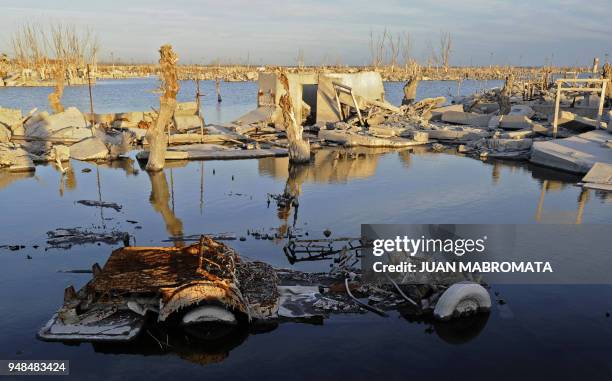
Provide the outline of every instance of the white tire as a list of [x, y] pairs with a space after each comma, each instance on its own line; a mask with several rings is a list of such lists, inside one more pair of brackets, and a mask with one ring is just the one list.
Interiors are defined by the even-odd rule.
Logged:
[[194, 309], [185, 314], [182, 319], [182, 325], [188, 325], [202, 323], [214, 323], [212, 322], [223, 323], [233, 325], [237, 324], [237, 320], [234, 314], [222, 307], [211, 305], [204, 305], [206, 306], [201, 306]]
[[436, 319], [445, 320], [452, 318], [454, 316], [461, 316], [484, 310], [489, 310], [491, 307], [491, 299], [487, 290], [479, 284], [468, 282], [461, 282], [451, 285], [442, 295], [437, 302], [434, 311], [434, 316]]

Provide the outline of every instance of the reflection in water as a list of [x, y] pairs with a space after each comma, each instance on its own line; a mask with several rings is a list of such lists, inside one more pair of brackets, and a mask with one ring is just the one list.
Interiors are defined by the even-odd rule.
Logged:
[[458, 319], [454, 319], [449, 321], [435, 321], [433, 324], [434, 330], [438, 337], [448, 344], [461, 345], [471, 341], [480, 335], [488, 321], [489, 313], [480, 313], [475, 315]]
[[[374, 149], [356, 148], [354, 149], [340, 149], [336, 150], [324, 149], [317, 151], [310, 165], [305, 166], [305, 171], [299, 175], [303, 182], [328, 183], [345, 183], [353, 179], [367, 178], [373, 176], [376, 172], [378, 161], [382, 154], [396, 151], [389, 149]], [[258, 161], [259, 173], [281, 179], [285, 179], [289, 177], [289, 171], [288, 158], [265, 158]]]
[[183, 236], [183, 223], [174, 213], [173, 209], [171, 209], [169, 205], [170, 199], [170, 191], [164, 170], [155, 172], [149, 171], [148, 173], [151, 184], [150, 204], [152, 205], [153, 209], [161, 215], [166, 225], [166, 229], [172, 238], [180, 238], [175, 241], [176, 246], [183, 246], [184, 242], [180, 240]]
[[7, 169], [0, 169], [0, 189], [6, 188], [13, 183], [19, 180], [26, 179], [34, 177], [34, 172], [11, 172]]
[[294, 208], [293, 228], [296, 226], [297, 220], [299, 204], [299, 197], [302, 191], [302, 186], [308, 174], [309, 164], [289, 164], [288, 175], [284, 190], [281, 196], [277, 201], [278, 211], [278, 218], [282, 221], [282, 225], [278, 229], [278, 237], [286, 237], [288, 230], [288, 220], [292, 207]]
[[192, 363], [203, 365], [219, 363], [229, 357], [230, 351], [242, 344], [250, 334], [247, 328], [241, 325], [224, 336], [213, 339], [202, 337], [195, 331], [187, 331], [180, 328], [181, 327], [157, 326], [159, 327], [147, 329], [146, 334], [140, 335], [136, 340], [126, 343], [93, 343], [94, 350], [99, 353], [118, 354], [163, 355], [176, 354], [181, 358]]
[[[542, 220], [544, 209], [544, 202], [546, 193], [561, 190], [566, 184], [561, 182], [552, 180], [544, 180], [541, 184], [541, 190], [536, 210], [535, 219], [538, 222], [542, 222]], [[575, 214], [575, 218], [572, 219], [572, 223], [578, 224], [582, 224], [585, 205], [590, 198], [590, 191], [587, 189], [582, 189], [578, 196], [577, 205], [578, 203], [577, 210]], [[571, 217], [573, 213], [558, 212], [554, 214], [549, 214], [547, 220], [558, 223], [565, 223], [569, 222], [567, 217]]]
[[465, 344], [473, 340], [480, 335], [484, 328], [487, 324], [490, 314], [489, 312], [483, 312], [446, 321], [433, 320], [430, 316], [425, 316], [418, 314], [418, 311], [411, 305], [407, 304], [398, 310], [401, 316], [410, 323], [425, 323], [428, 327], [425, 332], [434, 333], [446, 343], [456, 345]]
[[139, 169], [134, 166], [135, 161], [131, 158], [120, 158], [122, 159], [114, 160], [109, 162], [105, 162], [99, 165], [101, 168], [120, 169], [124, 171], [127, 176], [137, 176], [139, 173]]
[[75, 173], [70, 166], [65, 172], [58, 171], [60, 174], [60, 179], [59, 194], [62, 198], [66, 187], [70, 191], [75, 190], [77, 185]]

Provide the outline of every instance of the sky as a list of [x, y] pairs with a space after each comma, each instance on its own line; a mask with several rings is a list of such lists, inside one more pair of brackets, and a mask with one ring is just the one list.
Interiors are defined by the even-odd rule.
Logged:
[[433, 49], [439, 49], [441, 32], [451, 33], [452, 41], [450, 64], [454, 66], [477, 65], [540, 65], [551, 62], [555, 65], [589, 65], [596, 55], [605, 61], [605, 55], [612, 50], [612, 23], [610, 19], [610, 0], [513, 0], [438, 0], [434, 1], [350, 0], [312, 0], [308, 1], [274, 0], [102, 0], [0, 0], [0, 51], [11, 55], [10, 38], [19, 25], [26, 23], [66, 23], [93, 30], [99, 37], [102, 61], [118, 60], [122, 62], [151, 63], [157, 61], [159, 45], [172, 43], [183, 64], [215, 62], [258, 65], [272, 64], [295, 65], [301, 49], [306, 65], [330, 64], [365, 65], [371, 63], [370, 34], [379, 35], [386, 28], [393, 36], [409, 34], [411, 42], [410, 55], [424, 64]]

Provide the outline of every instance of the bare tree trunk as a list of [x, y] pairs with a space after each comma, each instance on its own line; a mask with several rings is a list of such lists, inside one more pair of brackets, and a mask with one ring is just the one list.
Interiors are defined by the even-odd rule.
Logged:
[[411, 76], [405, 85], [403, 89], [404, 93], [404, 96], [402, 101], [402, 105], [410, 105], [415, 101], [416, 97], [416, 92], [419, 81], [418, 75], [414, 74], [416, 75]]
[[176, 96], [179, 90], [179, 86], [177, 78], [176, 62], [178, 61], [178, 57], [172, 49], [172, 45], [163, 45], [160, 49], [160, 58], [159, 62], [161, 66], [160, 74], [162, 81], [162, 86], [164, 93], [160, 98], [160, 110], [156, 121], [147, 132], [146, 137], [150, 145], [149, 154], [146, 171], [159, 171], [163, 169], [165, 164], [165, 155], [167, 143], [165, 131], [174, 113], [176, 106]]
[[302, 126], [297, 124], [294, 114], [294, 111], [290, 94], [288, 80], [284, 73], [280, 73], [279, 79], [284, 88], [285, 92], [280, 98], [279, 103], [282, 111], [284, 123], [288, 140], [289, 140], [289, 159], [290, 163], [308, 163], [310, 160], [310, 147], [309, 142], [304, 140], [302, 136], [303, 132]]

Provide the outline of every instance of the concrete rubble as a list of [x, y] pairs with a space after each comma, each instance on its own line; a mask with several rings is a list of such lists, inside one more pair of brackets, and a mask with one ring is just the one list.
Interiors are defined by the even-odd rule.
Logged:
[[597, 162], [592, 167], [582, 179], [582, 185], [584, 188], [593, 189], [610, 192], [612, 192], [612, 164], [607, 163]]
[[[530, 160], [534, 163], [572, 172], [586, 173], [595, 162], [608, 162], [610, 154], [605, 142], [610, 141], [609, 136], [597, 123], [595, 102], [580, 94], [561, 94], [556, 139], [551, 141], [555, 94], [553, 88], [535, 87], [513, 82], [503, 92], [499, 87], [467, 96], [427, 98], [398, 107], [386, 101], [382, 77], [376, 72], [333, 73], [327, 72], [307, 73], [291, 72], [286, 74], [288, 84], [287, 91], [293, 105], [296, 123], [304, 125], [304, 138], [309, 141], [311, 150], [324, 146], [407, 148], [423, 145], [448, 148], [455, 147], [457, 152], [482, 159]], [[69, 106], [65, 111], [55, 114], [32, 111], [24, 117], [20, 110], [0, 108], [0, 166], [21, 170], [32, 169], [37, 162], [56, 161], [56, 146], [63, 146], [63, 162], [67, 151], [72, 159], [101, 161], [117, 159], [137, 149], [137, 159], [146, 160], [148, 156], [147, 130], [157, 117], [157, 110], [89, 115]], [[258, 80], [257, 108], [226, 125], [204, 125], [196, 102], [178, 103], [169, 128], [166, 160], [244, 159], [286, 155], [289, 146], [279, 102], [285, 91], [276, 72], [259, 72]]]
[[612, 164], [612, 150], [609, 144], [611, 136], [607, 131], [601, 130], [595, 130], [566, 138], [546, 141], [534, 142], [530, 161], [534, 163], [570, 172], [579, 173], [586, 173], [598, 162]]

